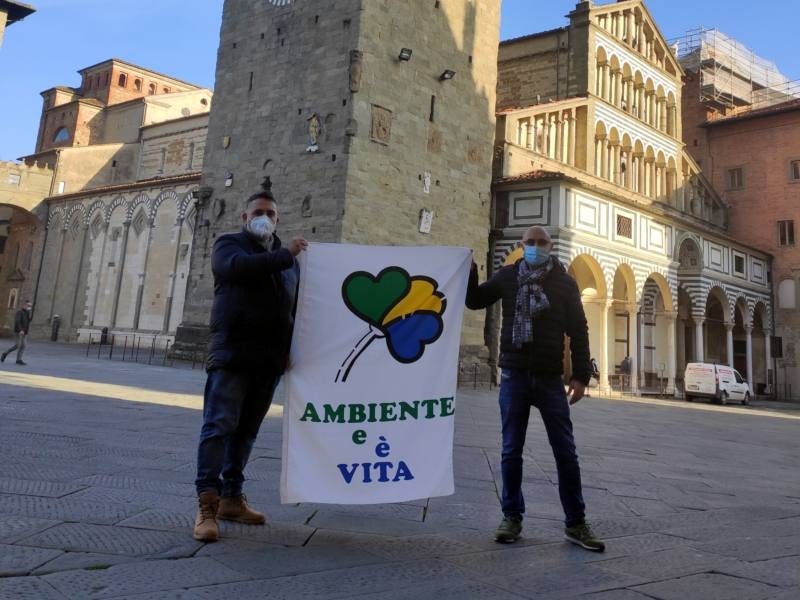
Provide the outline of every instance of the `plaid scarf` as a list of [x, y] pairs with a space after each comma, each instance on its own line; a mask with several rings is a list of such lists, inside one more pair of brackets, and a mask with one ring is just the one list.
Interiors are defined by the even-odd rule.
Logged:
[[530, 266], [524, 259], [519, 263], [517, 277], [518, 287], [512, 337], [514, 347], [519, 348], [524, 344], [532, 341], [532, 333], [533, 319], [550, 306], [549, 300], [543, 290], [542, 283], [552, 270], [555, 264], [555, 260], [552, 256], [544, 264], [537, 266]]

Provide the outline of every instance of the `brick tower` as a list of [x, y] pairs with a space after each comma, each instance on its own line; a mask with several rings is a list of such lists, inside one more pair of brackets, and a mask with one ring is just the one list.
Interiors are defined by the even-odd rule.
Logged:
[[[336, 0], [227, 0], [225, 4], [202, 187], [199, 194], [196, 236], [182, 327], [178, 331], [178, 348], [199, 348], [205, 338], [212, 299], [211, 252], [216, 235], [239, 229], [244, 199], [263, 186], [270, 186], [279, 203], [281, 237], [303, 235], [312, 241], [391, 245], [455, 245], [472, 247], [482, 270], [488, 250], [491, 169], [494, 135], [500, 0]], [[466, 315], [462, 353], [467, 360], [486, 356], [481, 313]]]

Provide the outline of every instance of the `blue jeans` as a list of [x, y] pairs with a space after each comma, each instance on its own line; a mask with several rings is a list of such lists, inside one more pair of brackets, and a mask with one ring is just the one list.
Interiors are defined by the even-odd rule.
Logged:
[[561, 376], [536, 376], [523, 369], [503, 369], [499, 396], [502, 424], [502, 456], [501, 467], [503, 483], [502, 510], [506, 516], [521, 518], [526, 509], [521, 488], [523, 460], [522, 456], [531, 406], [535, 406], [540, 411], [557, 466], [560, 499], [565, 515], [567, 528], [584, 522], [585, 508], [582, 493], [580, 470], [575, 445], [568, 401]]
[[198, 495], [205, 491], [215, 491], [222, 496], [228, 497], [241, 495], [245, 468], [262, 422], [270, 406], [280, 376], [262, 372], [237, 372], [216, 368], [208, 373], [204, 396], [203, 423], [198, 450], [198, 464], [196, 486]]

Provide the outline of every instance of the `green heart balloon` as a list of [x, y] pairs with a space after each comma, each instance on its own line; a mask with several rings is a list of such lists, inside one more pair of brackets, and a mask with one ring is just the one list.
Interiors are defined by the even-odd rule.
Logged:
[[381, 327], [383, 318], [399, 300], [403, 298], [410, 288], [411, 284], [409, 273], [398, 267], [390, 267], [383, 270], [376, 276], [364, 271], [353, 273], [344, 281], [342, 288], [343, 299], [350, 310], [365, 321], [379, 328]]

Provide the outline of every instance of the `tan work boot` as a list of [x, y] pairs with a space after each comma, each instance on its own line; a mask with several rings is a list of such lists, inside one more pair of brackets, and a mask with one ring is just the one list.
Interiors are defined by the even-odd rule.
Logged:
[[233, 521], [246, 524], [264, 524], [266, 519], [264, 514], [252, 509], [248, 504], [244, 495], [229, 497], [221, 497], [219, 504], [219, 509], [217, 513], [217, 517], [224, 520]]
[[198, 500], [199, 505], [195, 523], [193, 536], [196, 540], [204, 542], [214, 542], [218, 540], [219, 536], [219, 530], [217, 518], [220, 501], [217, 491], [207, 491], [200, 494]]

